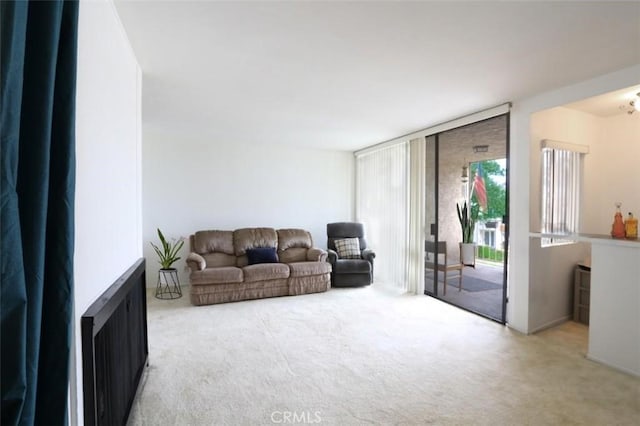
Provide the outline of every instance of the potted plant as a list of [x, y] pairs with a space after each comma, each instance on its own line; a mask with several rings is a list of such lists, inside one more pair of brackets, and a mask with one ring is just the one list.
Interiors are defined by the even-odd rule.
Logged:
[[462, 242], [460, 243], [461, 263], [466, 266], [475, 266], [475, 256], [476, 246], [473, 241], [473, 237], [475, 224], [475, 220], [469, 209], [466, 201], [464, 201], [462, 209], [458, 203], [456, 203], [457, 214], [461, 226], [462, 234]]
[[150, 243], [154, 249], [159, 258], [158, 262], [161, 266], [158, 278], [158, 285], [156, 291], [156, 297], [165, 299], [168, 298], [176, 298], [181, 296], [181, 292], [177, 272], [177, 270], [171, 266], [181, 258], [178, 253], [185, 243], [182, 239], [171, 243], [167, 241], [160, 229], [156, 229], [161, 243], [161, 247], [159, 247], [152, 242]]

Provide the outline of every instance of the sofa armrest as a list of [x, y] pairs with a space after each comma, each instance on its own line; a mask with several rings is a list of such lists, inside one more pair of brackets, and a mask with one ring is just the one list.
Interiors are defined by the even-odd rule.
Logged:
[[330, 264], [335, 265], [336, 262], [338, 258], [337, 252], [333, 251], [335, 250], [328, 249], [327, 252], [327, 259]]
[[327, 258], [327, 252], [321, 249], [317, 248], [310, 248], [307, 252], [307, 260], [310, 261], [324, 262]]
[[376, 256], [374, 251], [370, 249], [365, 249], [363, 250], [362, 251], [362, 258], [367, 260], [372, 263], [373, 263], [373, 260], [375, 257]]
[[194, 252], [190, 253], [186, 260], [187, 263], [192, 272], [200, 271], [205, 269], [206, 267], [206, 260], [200, 255]]

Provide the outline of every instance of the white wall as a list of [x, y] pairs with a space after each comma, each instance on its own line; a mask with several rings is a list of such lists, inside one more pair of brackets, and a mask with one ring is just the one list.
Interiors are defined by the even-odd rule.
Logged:
[[75, 344], [72, 370], [70, 420], [72, 424], [83, 424], [82, 373], [80, 327], [80, 318], [93, 301], [142, 255], [141, 228], [141, 158], [140, 117], [141, 73], [111, 0], [99, 1], [81, 2], [79, 13], [76, 124], [76, 146], [75, 245], [74, 268], [75, 287], [74, 326]]
[[530, 172], [532, 168], [530, 161], [531, 144], [537, 142], [531, 140], [530, 129], [530, 120], [533, 113], [546, 109], [555, 107], [637, 84], [640, 73], [640, 64], [615, 72], [514, 102], [511, 113], [510, 166], [510, 213], [509, 280], [509, 302], [507, 306], [507, 318], [510, 327], [525, 333], [530, 331], [529, 312], [532, 307], [535, 311], [536, 306], [530, 306], [529, 293], [529, 271], [531, 267], [539, 267], [534, 263], [530, 265], [529, 231], [538, 231], [530, 228], [530, 217], [538, 212], [530, 204]]
[[540, 238], [530, 238], [530, 256], [531, 264], [529, 280], [529, 333], [533, 333], [559, 324], [571, 318], [572, 312], [574, 273], [575, 266], [589, 257], [590, 249], [589, 244], [579, 243], [547, 247], [541, 247]]
[[[590, 153], [584, 156], [584, 168], [581, 217], [581, 233], [609, 234], [615, 208], [613, 204], [617, 201], [622, 202], [622, 210], [625, 216], [631, 210], [636, 216], [640, 216], [640, 173], [635, 173], [640, 157], [640, 114], [630, 115], [624, 112], [608, 117], [601, 117], [563, 107], [557, 107], [534, 113], [531, 120], [531, 212], [537, 212], [540, 208], [540, 152], [539, 141], [546, 138], [590, 146]], [[532, 231], [540, 229], [540, 215], [534, 214], [530, 219]]]
[[[304, 228], [311, 232], [316, 246], [326, 248], [326, 224], [335, 221], [351, 220], [353, 216], [354, 182], [354, 156], [350, 152], [318, 150], [283, 146], [267, 146], [259, 144], [244, 146], [225, 141], [192, 140], [155, 133], [145, 127], [143, 147], [143, 240], [144, 254], [147, 259], [147, 285], [152, 288], [156, 285], [158, 265], [157, 258], [149, 242], [158, 243], [156, 229], [160, 228], [167, 238], [187, 237], [198, 230], [215, 229], [231, 230], [244, 227]], [[176, 264], [182, 285], [189, 283], [184, 261], [189, 251], [187, 242], [181, 253], [183, 258]]]
[[[587, 113], [563, 107], [555, 107], [532, 114], [530, 122], [530, 165], [531, 169], [530, 196], [531, 215], [530, 220], [530, 231], [535, 232], [540, 232], [541, 210], [541, 143], [542, 139], [548, 139], [576, 144], [585, 145], [591, 148], [597, 146], [600, 138], [601, 130], [601, 118]], [[585, 164], [583, 170], [585, 179], [595, 173], [601, 179], [608, 177], [589, 167], [594, 156], [601, 154], [596, 152], [583, 155]], [[587, 187], [583, 191], [584, 196], [591, 196]], [[586, 209], [580, 209], [582, 213]]]
[[636, 112], [632, 116], [625, 113], [610, 117], [598, 119], [600, 125], [598, 138], [591, 147], [591, 153], [585, 157], [584, 201], [581, 226], [584, 233], [610, 234], [615, 208], [613, 204], [617, 201], [622, 202], [622, 211], [625, 218], [628, 212], [633, 212], [634, 216], [640, 217], [640, 172], [637, 168], [640, 164], [640, 113]]

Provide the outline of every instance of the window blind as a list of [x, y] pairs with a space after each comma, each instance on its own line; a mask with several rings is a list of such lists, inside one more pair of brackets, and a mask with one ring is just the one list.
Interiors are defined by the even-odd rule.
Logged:
[[375, 280], [404, 288], [407, 279], [408, 203], [408, 144], [405, 142], [361, 155], [356, 158], [356, 220], [364, 223], [369, 244], [376, 252]]
[[[579, 232], [579, 218], [581, 178], [581, 152], [545, 147], [542, 150], [542, 202], [541, 233], [546, 234], [570, 234]], [[568, 242], [561, 239], [543, 238], [542, 245], [549, 245]]]

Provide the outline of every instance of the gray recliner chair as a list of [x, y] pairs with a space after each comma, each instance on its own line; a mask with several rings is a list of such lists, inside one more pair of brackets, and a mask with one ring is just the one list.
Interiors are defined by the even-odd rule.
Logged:
[[[364, 227], [362, 223], [348, 222], [339, 222], [327, 224], [327, 235], [328, 261], [332, 264], [331, 283], [332, 287], [347, 287], [362, 286], [371, 284], [373, 280], [373, 267], [375, 254], [371, 249], [367, 248], [367, 243], [364, 234]], [[336, 249], [335, 241], [348, 238], [359, 238], [360, 259], [352, 259], [340, 258]]]

